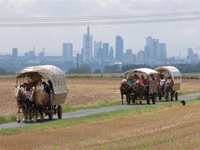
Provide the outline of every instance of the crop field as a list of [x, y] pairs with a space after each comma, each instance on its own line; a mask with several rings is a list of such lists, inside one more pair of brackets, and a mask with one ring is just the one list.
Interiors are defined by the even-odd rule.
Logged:
[[[77, 149], [104, 149], [108, 150], [117, 149], [168, 149], [199, 149], [200, 133], [199, 127], [200, 119], [200, 100], [195, 100], [195, 101], [188, 103], [184, 107], [178, 102], [164, 103], [157, 105], [138, 106], [140, 107], [121, 111], [121, 110], [109, 113], [101, 114], [75, 119], [52, 121], [34, 126], [29, 126], [23, 129], [13, 129], [0, 132], [0, 149], [68, 149], [72, 150]], [[120, 101], [120, 95], [119, 88], [121, 81], [121, 77], [83, 77], [85, 78], [71, 76], [67, 80], [68, 96], [64, 106], [80, 107], [81, 106], [91, 106], [106, 102], [116, 102]], [[10, 116], [16, 113], [16, 101], [14, 98], [15, 78], [11, 77], [1, 77], [0, 80], [1, 85], [0, 88], [0, 116]], [[200, 80], [194, 79], [183, 79], [180, 92], [183, 95], [187, 94], [200, 93]]]
[[[120, 101], [121, 98], [120, 95], [119, 87], [121, 82], [121, 78], [74, 78], [72, 77], [67, 79], [68, 96], [67, 99], [63, 105], [64, 106], [71, 106], [75, 107], [93, 105], [98, 104], [104, 102], [111, 102]], [[15, 79], [8, 76], [9, 77], [1, 77], [0, 80], [1, 85], [0, 88], [0, 116], [8, 116], [12, 115], [16, 113], [16, 101], [14, 97], [14, 91], [16, 83]], [[200, 80], [192, 79], [184, 79], [182, 84], [181, 87], [181, 92], [188, 93], [188, 94], [200, 91]]]
[[184, 107], [178, 102], [164, 103], [156, 105], [143, 106], [136, 108], [131, 108], [127, 110], [120, 110], [109, 113], [105, 113], [81, 118], [65, 120], [52, 121], [39, 125], [28, 126], [24, 128], [20, 128], [4, 130], [0, 134], [0, 149], [44, 149], [49, 150], [53, 149], [70, 150], [80, 149], [87, 150], [110, 150], [137, 149], [144, 150], [148, 149], [161, 150], [159, 149], [166, 150], [177, 149], [186, 150], [199, 149], [200, 131], [199, 125], [200, 121], [200, 99], [188, 102]]

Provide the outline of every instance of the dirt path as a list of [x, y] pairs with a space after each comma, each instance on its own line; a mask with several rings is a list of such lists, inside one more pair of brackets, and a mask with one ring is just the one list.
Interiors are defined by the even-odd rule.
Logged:
[[[72, 106], [89, 105], [97, 104], [102, 102], [113, 101], [119, 101], [120, 97], [119, 86], [121, 82], [121, 79], [113, 79], [107, 78], [103, 79], [99, 78], [94, 79], [94, 78], [75, 79], [69, 78], [71, 79], [67, 79], [67, 83], [69, 91], [67, 99], [64, 105]], [[0, 79], [1, 86], [0, 87], [0, 115], [3, 116], [8, 116], [16, 113], [16, 101], [14, 98], [15, 79]], [[183, 80], [183, 84], [181, 86], [181, 90], [184, 91], [200, 91], [200, 80]]]
[[199, 140], [200, 142], [200, 130], [199, 126], [200, 122], [200, 105], [187, 105], [183, 107], [182, 105], [171, 108], [167, 108], [163, 110], [156, 111], [149, 113], [115, 119], [108, 120], [104, 120], [92, 123], [86, 123], [74, 126], [68, 127], [63, 127], [39, 130], [22, 133], [15, 135], [10, 136], [0, 135], [0, 149], [69, 149], [105, 149], [109, 150], [116, 149], [155, 149], [159, 150], [184, 149], [199, 149], [200, 147]]

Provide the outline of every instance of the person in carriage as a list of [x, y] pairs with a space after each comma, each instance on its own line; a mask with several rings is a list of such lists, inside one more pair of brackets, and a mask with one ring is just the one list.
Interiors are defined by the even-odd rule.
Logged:
[[148, 89], [149, 85], [149, 81], [146, 76], [145, 78], [143, 74], [141, 77], [142, 84], [146, 87], [144, 88]]
[[126, 80], [127, 84], [130, 86], [134, 84], [134, 79], [133, 75], [129, 75], [129, 76]]
[[165, 91], [165, 92], [170, 91], [172, 90], [173, 82], [172, 77], [169, 75], [166, 80]]

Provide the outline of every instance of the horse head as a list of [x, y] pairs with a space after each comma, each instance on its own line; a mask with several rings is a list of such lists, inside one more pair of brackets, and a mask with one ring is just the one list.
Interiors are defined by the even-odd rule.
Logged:
[[21, 87], [18, 86], [15, 90], [15, 92], [14, 90], [16, 100], [19, 101], [25, 100], [26, 95], [25, 94], [24, 89], [25, 88]]

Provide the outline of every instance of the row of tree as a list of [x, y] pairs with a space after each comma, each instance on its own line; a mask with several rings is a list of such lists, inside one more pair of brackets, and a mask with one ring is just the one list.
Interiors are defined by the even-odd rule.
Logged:
[[[74, 74], [78, 73], [83, 74], [89, 74], [93, 73], [97, 74], [104, 73], [123, 73], [127, 71], [132, 69], [143, 68], [149, 68], [153, 69], [159, 66], [153, 66], [136, 64], [122, 65], [123, 66], [117, 65], [109, 65], [105, 66], [103, 70], [97, 69], [92, 72], [90, 65], [86, 64], [80, 64], [77, 71], [77, 68], [73, 68], [69, 69], [66, 73], [70, 74]], [[179, 72], [186, 73], [200, 73], [200, 63], [195, 65], [189, 64], [178, 64], [172, 65], [176, 67], [181, 71]]]

